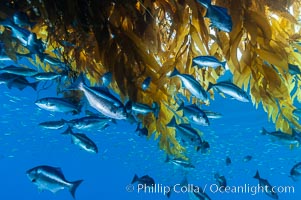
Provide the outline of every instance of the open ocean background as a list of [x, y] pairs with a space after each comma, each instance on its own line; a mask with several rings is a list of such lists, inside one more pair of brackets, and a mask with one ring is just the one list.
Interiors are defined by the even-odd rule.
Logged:
[[[31, 88], [25, 88], [22, 92], [15, 88], [9, 89], [3, 83], [0, 87], [1, 92], [0, 105], [0, 178], [0, 200], [15, 200], [71, 200], [72, 197], [67, 189], [54, 194], [48, 191], [40, 192], [29, 180], [26, 175], [27, 170], [39, 165], [48, 165], [56, 167], [61, 167], [67, 180], [72, 181], [83, 179], [84, 181], [76, 191], [76, 200], [127, 199], [168, 199], [162, 192], [152, 193], [136, 192], [127, 192], [126, 188], [131, 182], [135, 173], [139, 176], [148, 175], [154, 178], [155, 182], [163, 187], [181, 183], [185, 175], [191, 184], [202, 187], [206, 187], [206, 193], [214, 200], [255, 200], [272, 199], [265, 194], [261, 193], [254, 195], [250, 193], [214, 193], [210, 191], [210, 185], [215, 184], [214, 174], [218, 172], [226, 177], [228, 185], [236, 187], [246, 185], [257, 186], [258, 180], [252, 178], [258, 169], [262, 178], [267, 179], [272, 186], [294, 186], [294, 192], [278, 193], [279, 199], [286, 200], [292, 200], [301, 199], [301, 182], [295, 182], [288, 176], [293, 165], [301, 161], [301, 147], [290, 149], [289, 146], [260, 133], [263, 126], [269, 131], [274, 131], [274, 125], [269, 122], [261, 106], [256, 110], [251, 103], [244, 103], [229, 99], [225, 99], [216, 93], [215, 98], [206, 109], [224, 114], [221, 119], [210, 120], [210, 127], [198, 127], [204, 134], [204, 139], [210, 143], [210, 153], [203, 155], [199, 152], [188, 152], [192, 163], [197, 168], [190, 170], [185, 170], [170, 163], [165, 163], [166, 153], [158, 148], [158, 141], [139, 136], [135, 132], [136, 124], [131, 124], [125, 121], [119, 121], [104, 130], [92, 129], [88, 131], [74, 131], [84, 133], [96, 143], [99, 150], [99, 154], [89, 154], [71, 143], [70, 137], [61, 134], [66, 128], [58, 130], [49, 130], [38, 126], [40, 122], [64, 119], [68, 120], [84, 116], [49, 112], [39, 108], [33, 103], [39, 98], [57, 96], [55, 83], [48, 90], [42, 90], [39, 94]], [[189, 192], [177, 193], [172, 192], [170, 199], [190, 199]], [[254, 158], [248, 162], [244, 162], [243, 157], [250, 155]], [[227, 156], [231, 158], [232, 163], [227, 167], [225, 161]], [[22, 63], [31, 66], [25, 61], [19, 61], [18, 64]], [[1, 63], [2, 67], [13, 63]], [[39, 89], [44, 85], [40, 82]]]

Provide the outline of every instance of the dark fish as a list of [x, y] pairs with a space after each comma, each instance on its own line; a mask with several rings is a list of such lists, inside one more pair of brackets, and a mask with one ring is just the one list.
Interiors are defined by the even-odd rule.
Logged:
[[192, 59], [194, 65], [195, 65], [199, 68], [208, 67], [217, 68], [215, 67], [222, 66], [225, 70], [225, 67], [226, 61], [222, 62], [219, 61], [216, 57], [212, 56], [199, 56]]
[[206, 154], [208, 151], [209, 153], [210, 145], [207, 141], [203, 140], [201, 143], [201, 144], [198, 145], [196, 150], [199, 151], [200, 149], [202, 154]]
[[225, 162], [228, 167], [230, 165], [232, 161], [231, 161], [230, 157], [227, 156]]
[[147, 175], [145, 175], [139, 178], [136, 174], [135, 174], [131, 183], [132, 184], [136, 183], [137, 181], [139, 184], [143, 184], [143, 185], [151, 187], [155, 185], [155, 182], [153, 178]]
[[111, 72], [107, 72], [101, 77], [102, 83], [102, 85], [105, 87], [109, 86], [112, 81], [112, 73]]
[[219, 187], [221, 191], [224, 191], [227, 185], [227, 183], [226, 178], [218, 173], [215, 173], [214, 177], [216, 180], [217, 184]]
[[248, 155], [244, 157], [243, 160], [245, 162], [247, 162], [251, 160], [252, 158], [252, 156]]
[[81, 90], [84, 94], [90, 105], [95, 109], [104, 115], [111, 118], [116, 119], [126, 119], [127, 115], [124, 105], [115, 97], [111, 94], [110, 94], [108, 90], [102, 88], [98, 88], [88, 87], [83, 81], [83, 75], [81, 75], [77, 80], [69, 89], [72, 90], [76, 89]]
[[17, 67], [13, 65], [9, 65], [11, 66], [7, 66], [3, 68], [0, 68], [0, 72], [3, 72], [17, 75], [24, 76], [32, 76], [38, 73], [36, 70], [29, 68], [21, 67]]
[[60, 190], [67, 188], [70, 192], [73, 198], [75, 198], [75, 194], [76, 190], [83, 180], [76, 181], [72, 182], [67, 181], [64, 176], [62, 170], [59, 168], [48, 166], [37, 166], [27, 171], [26, 173], [31, 182], [37, 186], [39, 190], [48, 190], [54, 193], [55, 193]]
[[182, 83], [187, 90], [189, 90], [192, 95], [201, 100], [205, 102], [206, 101], [208, 100], [207, 94], [203, 87], [200, 84], [192, 75], [186, 74], [181, 74], [175, 67], [173, 71], [170, 75], [170, 77], [178, 76], [181, 79]]
[[285, 133], [281, 131], [268, 132], [265, 128], [262, 128], [262, 129], [261, 133], [265, 135], [268, 135], [272, 136], [272, 137], [277, 139], [286, 144], [298, 146], [300, 143], [300, 142], [296, 136], [295, 134], [297, 133], [293, 132], [292, 134]]
[[301, 162], [300, 162], [296, 164], [292, 167], [292, 168], [290, 172], [290, 177], [295, 181], [299, 181], [301, 176]]
[[13, 74], [6, 73], [2, 73], [1, 75], [0, 73], [0, 84], [6, 84], [9, 89], [14, 88], [18, 88], [19, 90], [23, 90], [24, 88], [29, 87], [33, 88], [35, 90], [37, 89], [39, 82], [31, 82], [31, 83], [23, 76], [21, 76]]
[[142, 83], [141, 87], [143, 91], [147, 90], [149, 87], [151, 81], [151, 77], [149, 77], [145, 78], [145, 79]]
[[98, 149], [95, 143], [89, 138], [84, 134], [78, 133], [74, 133], [71, 128], [72, 127], [68, 127], [68, 129], [64, 132], [61, 134], [69, 134], [71, 135], [72, 143], [78, 146], [82, 149], [90, 153], [98, 153]]
[[187, 142], [193, 145], [198, 146], [202, 143], [202, 141], [201, 137], [196, 129], [192, 128], [190, 124], [177, 124], [175, 117], [173, 117], [170, 122], [165, 126], [170, 127], [174, 127], [176, 130], [176, 134], [180, 136], [181, 139], [185, 142]]
[[60, 74], [53, 72], [40, 72], [42, 73], [38, 73], [32, 76], [32, 78], [34, 78], [38, 80], [49, 81], [49, 80], [53, 80], [57, 78], [61, 77], [61, 74]]
[[39, 126], [40, 126], [47, 129], [55, 129], [55, 130], [63, 128], [66, 122], [66, 120], [62, 119], [61, 120], [53, 121], [47, 121], [40, 123], [39, 122]]
[[219, 30], [226, 32], [231, 32], [232, 30], [232, 21], [231, 17], [228, 13], [228, 12], [226, 8], [214, 5], [211, 4], [211, 0], [197, 0], [200, 4], [206, 8], [207, 8], [207, 11], [205, 17], [209, 18], [211, 22], [211, 24], [210, 26], [218, 29]]
[[214, 84], [213, 84], [209, 82], [209, 85], [207, 91], [213, 88], [223, 93], [228, 95], [237, 100], [243, 102], [249, 102], [249, 97], [245, 91], [244, 91], [240, 88], [233, 84], [233, 83], [225, 81], [226, 82], [221, 82]]
[[115, 121], [113, 119], [105, 117], [95, 116], [86, 116], [88, 117], [84, 117], [76, 119], [71, 119], [73, 120], [68, 121], [68, 124], [73, 128], [79, 129], [84, 130], [82, 129], [87, 129], [95, 127], [99, 127], [99, 129], [104, 129], [109, 126], [109, 122]]
[[63, 113], [71, 112], [75, 114], [80, 113], [81, 109], [82, 108], [78, 105], [76, 105], [67, 100], [63, 98], [49, 97], [45, 97], [47, 98], [42, 98], [36, 101], [35, 104], [39, 107], [46, 110], [53, 112], [65, 112]]
[[259, 180], [259, 185], [263, 187], [264, 188], [264, 192], [269, 196], [274, 199], [278, 199], [278, 196], [276, 192], [271, 189], [274, 187], [272, 187], [268, 181], [269, 180], [263, 179], [261, 178], [259, 174], [258, 169], [254, 177], [254, 178]]
[[51, 56], [47, 54], [43, 54], [39, 57], [41, 57], [41, 59], [44, 63], [48, 63], [49, 65], [54, 66], [64, 67], [65, 65], [65, 63], [61, 61], [57, 58]]
[[189, 196], [191, 197], [192, 196], [191, 200], [192, 199], [203, 200], [210, 200], [212, 199], [208, 196], [209, 195], [205, 193], [204, 189], [203, 189], [200, 187], [194, 186], [193, 184], [192, 191], [193, 192], [189, 192]]
[[12, 18], [14, 24], [19, 26], [22, 27], [28, 27], [32, 28], [36, 23], [32, 22], [30, 22], [28, 15], [24, 12], [19, 12], [21, 11], [14, 13], [13, 17]]
[[190, 168], [195, 168], [195, 166], [188, 161], [184, 160], [180, 158], [176, 158], [170, 159], [171, 158], [167, 155], [165, 162], [169, 162], [174, 164], [174, 165], [189, 169]]
[[197, 106], [195, 104], [184, 106], [184, 103], [182, 103], [176, 111], [183, 110], [183, 116], [187, 117], [190, 123], [191, 123], [203, 126], [207, 126], [210, 124], [209, 121], [208, 117], [207, 117], [206, 113]]

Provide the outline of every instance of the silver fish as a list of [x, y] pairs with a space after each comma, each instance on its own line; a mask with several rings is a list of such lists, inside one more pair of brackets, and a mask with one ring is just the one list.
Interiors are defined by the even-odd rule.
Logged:
[[218, 60], [218, 59], [213, 56], [199, 56], [192, 59], [192, 60], [195, 65], [199, 68], [208, 67], [206, 66], [210, 67], [215, 68], [219, 66], [222, 66], [225, 70], [225, 67], [226, 61], [222, 62]]
[[192, 75], [186, 74], [181, 74], [175, 67], [173, 71], [170, 75], [170, 77], [178, 76], [181, 80], [185, 88], [190, 91], [191, 94], [197, 98], [203, 101], [207, 101], [208, 99], [207, 94], [203, 87], [200, 84]]
[[78, 146], [82, 149], [90, 153], [98, 153], [98, 149], [96, 144], [89, 138], [84, 134], [80, 133], [74, 133], [71, 128], [72, 127], [68, 127], [66, 131], [61, 134], [69, 134], [71, 135], [71, 139], [72, 143]]
[[104, 115], [111, 118], [116, 119], [126, 119], [127, 115], [124, 106], [117, 98], [112, 95], [107, 91], [102, 90], [104, 89], [99, 89], [88, 87], [83, 81], [83, 79], [82, 74], [76, 81], [69, 89], [72, 90], [76, 89], [81, 90], [84, 94], [90, 105], [95, 109]]
[[81, 109], [81, 107], [72, 103], [67, 100], [63, 98], [49, 97], [45, 97], [47, 98], [42, 98], [36, 101], [35, 104], [39, 107], [46, 110], [53, 112], [65, 112], [63, 113], [71, 112], [75, 114], [79, 113]]
[[53, 72], [40, 72], [42, 73], [38, 73], [32, 76], [34, 78], [38, 80], [48, 81], [49, 80], [53, 80], [57, 78], [61, 77], [61, 74], [60, 74]]
[[194, 104], [186, 106], [185, 107], [183, 102], [176, 111], [183, 110], [183, 115], [188, 118], [189, 122], [195, 124], [203, 126], [208, 126], [210, 124], [207, 116], [206, 113], [197, 106]]
[[209, 82], [209, 85], [207, 91], [213, 88], [214, 88], [223, 93], [228, 95], [237, 100], [243, 102], [249, 102], [249, 97], [246, 92], [232, 83], [231, 82], [223, 81], [225, 82], [221, 82], [214, 84], [213, 84]]
[[67, 122], [69, 126], [70, 125], [73, 128], [79, 129], [84, 130], [82, 129], [87, 129], [95, 127], [100, 127], [98, 128], [103, 129], [109, 126], [109, 122], [113, 122], [112, 121], [116, 123], [113, 119], [105, 117], [93, 116], [89, 116], [80, 118], [76, 119], [73, 119]]
[[66, 189], [70, 189], [69, 190], [73, 198], [75, 198], [75, 193], [78, 187], [82, 182], [84, 180], [80, 180], [72, 182], [67, 181], [64, 176], [61, 169], [60, 168], [48, 166], [44, 165], [45, 166], [38, 166], [31, 169], [26, 172], [27, 175], [31, 182], [37, 186], [39, 190], [48, 190], [54, 193], [55, 193], [60, 190]]
[[47, 121], [39, 123], [39, 127], [40, 126], [47, 129], [53, 129], [55, 130], [63, 128], [66, 123], [66, 120], [62, 119], [61, 120], [53, 121]]

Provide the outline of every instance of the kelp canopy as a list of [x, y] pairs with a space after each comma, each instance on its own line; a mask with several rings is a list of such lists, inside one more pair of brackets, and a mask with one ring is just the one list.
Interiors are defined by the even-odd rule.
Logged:
[[[110, 71], [113, 75], [113, 82], [110, 87], [119, 94], [123, 102], [130, 100], [150, 105], [154, 102], [158, 103], [161, 108], [157, 120], [153, 115], [141, 116], [141, 120], [148, 131], [149, 137], [153, 134], [160, 139], [160, 147], [170, 153], [179, 155], [184, 149], [175, 138], [175, 131], [165, 126], [175, 113], [171, 110], [178, 108], [175, 91], [181, 93], [190, 100], [190, 93], [181, 89], [179, 79], [170, 78], [166, 75], [176, 67], [180, 72], [193, 75], [206, 90], [209, 82], [216, 83], [218, 78], [224, 74], [224, 68], [205, 68], [199, 69], [192, 67], [192, 58], [202, 55], [211, 55], [221, 60], [226, 60], [228, 67], [233, 75], [233, 83], [249, 92], [253, 103], [256, 107], [261, 103], [269, 118], [275, 123], [276, 128], [290, 134], [293, 128], [301, 129], [298, 119], [293, 113], [296, 108], [293, 101], [301, 102], [300, 75], [289, 73], [289, 65], [301, 65], [301, 51], [299, 17], [301, 0], [216, 0], [211, 3], [226, 8], [233, 21], [233, 28], [229, 34], [210, 27], [210, 20], [204, 17], [207, 9], [195, 0], [131, 0], [127, 1], [119, 0], [112, 1], [108, 0], [35, 0], [25, 1], [11, 0], [2, 2], [0, 14], [1, 20], [11, 17], [16, 11], [24, 11], [29, 15], [30, 21], [37, 23], [31, 30], [46, 43], [45, 53], [58, 58], [65, 63], [71, 77], [83, 72], [87, 77], [92, 85], [99, 83], [103, 74]], [[16, 58], [15, 52], [23, 53], [28, 51], [15, 41], [2, 39], [6, 46], [6, 53], [12, 58]], [[48, 66], [37, 57], [31, 61], [37, 66], [41, 66], [47, 72], [61, 69]], [[150, 88], [146, 91], [141, 90], [141, 83], [147, 77], [151, 77]], [[198, 99], [192, 98], [192, 102], [201, 103]], [[7, 34], [2, 27], [2, 38]], [[210, 96], [213, 100], [213, 91]], [[54, 52], [59, 50], [60, 54]]]

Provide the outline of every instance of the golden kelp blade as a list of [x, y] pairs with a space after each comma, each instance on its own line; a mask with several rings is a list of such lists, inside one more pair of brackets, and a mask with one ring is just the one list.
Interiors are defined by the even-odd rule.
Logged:
[[[224, 72], [222, 68], [210, 69], [196, 69], [192, 67], [192, 58], [202, 55], [211, 55], [221, 60], [226, 60], [229, 68], [233, 75], [233, 83], [246, 90], [249, 88], [253, 104], [257, 107], [261, 103], [268, 116], [275, 124], [276, 128], [288, 133], [294, 128], [301, 130], [301, 127], [292, 112], [295, 108], [294, 101], [301, 101], [301, 81], [294, 81], [298, 75], [291, 75], [288, 70], [288, 63], [297, 65], [301, 65], [300, 27], [297, 20], [300, 15], [300, 0], [287, 1], [277, 0], [212, 0], [212, 4], [227, 8], [233, 23], [233, 30], [229, 33], [225, 33], [216, 29], [209, 28], [209, 20], [204, 18], [206, 9], [195, 0], [179, 1], [154, 0], [136, 1], [128, 1], [92, 0], [88, 1], [32, 0], [23, 3], [12, 1], [18, 8], [30, 14], [30, 19], [38, 24], [31, 30], [48, 45], [44, 53], [58, 58], [68, 66], [69, 76], [73, 77], [84, 72], [92, 85], [100, 83], [100, 77], [106, 72], [111, 72], [113, 76], [113, 81], [110, 87], [119, 94], [123, 102], [129, 100], [150, 105], [155, 102], [161, 106], [158, 119], [150, 116], [140, 118], [148, 129], [149, 138], [154, 133], [155, 138], [159, 140], [160, 147], [170, 153], [180, 156], [184, 151], [175, 137], [174, 131], [165, 127], [174, 114], [171, 110], [166, 107], [165, 103], [172, 108], [177, 108], [176, 101], [176, 93], [181, 93], [189, 100], [191, 94], [181, 88], [181, 83], [175, 79], [170, 79], [167, 75], [175, 67], [181, 71], [194, 76], [204, 88], [208, 87], [209, 82], [216, 83], [217, 79], [222, 76]], [[63, 70], [58, 67], [51, 67], [35, 57], [32, 62], [46, 71]], [[2, 35], [1, 41], [6, 41], [8, 46], [18, 47], [12, 42], [10, 34], [3, 34], [8, 30], [0, 25], [0, 31]], [[1, 21], [9, 17], [15, 12], [14, 7], [2, 7], [0, 11]], [[152, 80], [149, 90], [145, 91], [141, 90], [141, 83], [148, 76]], [[54, 54], [53, 50], [59, 49], [60, 55]], [[193, 103], [202, 103], [197, 99], [193, 99]], [[25, 48], [17, 51], [29, 51]], [[215, 94], [210, 91], [211, 97]], [[13, 53], [9, 54], [15, 58]]]

